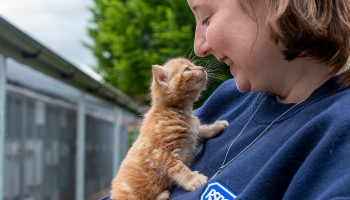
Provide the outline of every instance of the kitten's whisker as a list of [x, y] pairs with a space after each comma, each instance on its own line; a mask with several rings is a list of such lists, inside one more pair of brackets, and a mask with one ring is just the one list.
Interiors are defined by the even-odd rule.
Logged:
[[208, 74], [208, 83], [211, 84], [212, 84], [216, 82], [221, 82], [226, 80], [227, 78], [227, 77], [221, 74], [215, 74], [212, 73]]
[[186, 52], [185, 57], [193, 63], [197, 65], [199, 58], [200, 57], [197, 57], [194, 53], [194, 52], [193, 48], [191, 48]]
[[193, 57], [193, 48], [189, 48], [186, 52], [185, 54], [185, 58], [186, 58], [191, 61], [192, 61]]

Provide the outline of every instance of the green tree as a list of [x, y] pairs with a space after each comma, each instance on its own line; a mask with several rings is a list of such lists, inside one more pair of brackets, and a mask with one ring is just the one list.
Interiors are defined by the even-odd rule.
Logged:
[[94, 43], [89, 46], [97, 59], [98, 64], [97, 69], [107, 82], [115, 86], [130, 96], [141, 102], [145, 102], [146, 97], [148, 93], [151, 76], [151, 64], [162, 64], [169, 58], [181, 56], [190, 56], [193, 48], [193, 36], [195, 25], [195, 21], [186, 1], [162, 0], [95, 0], [95, 6], [91, 9], [93, 16], [88, 32]]

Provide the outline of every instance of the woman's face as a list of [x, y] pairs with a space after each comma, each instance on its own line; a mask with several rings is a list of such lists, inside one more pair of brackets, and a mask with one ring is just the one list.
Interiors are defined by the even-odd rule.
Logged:
[[254, 5], [249, 3], [249, 1], [231, 0], [187, 0], [196, 18], [196, 30], [195, 35], [194, 50], [197, 56], [206, 56], [210, 54], [214, 55], [219, 61], [224, 62], [230, 66], [230, 71], [235, 78], [238, 89], [242, 92], [251, 91], [273, 91], [272, 87], [276, 87], [276, 79], [280, 79], [278, 66], [284, 61], [283, 56], [279, 48], [270, 37], [270, 35], [264, 21], [265, 17], [265, 6], [261, 0], [255, 1]]

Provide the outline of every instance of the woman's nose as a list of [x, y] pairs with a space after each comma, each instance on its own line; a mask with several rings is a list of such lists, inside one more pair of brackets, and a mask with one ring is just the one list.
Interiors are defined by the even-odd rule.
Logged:
[[194, 51], [197, 56], [202, 57], [206, 56], [209, 54], [210, 48], [209, 44], [207, 42], [204, 28], [202, 26], [198, 25], [196, 27], [194, 42]]

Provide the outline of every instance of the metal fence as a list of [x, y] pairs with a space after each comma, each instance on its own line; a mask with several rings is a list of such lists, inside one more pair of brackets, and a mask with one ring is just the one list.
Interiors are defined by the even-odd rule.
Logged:
[[[58, 60], [64, 64], [69, 65], [69, 63], [51, 52], [0, 18], [0, 29], [8, 31], [7, 35], [0, 31], [0, 147], [0, 172], [0, 199], [13, 200], [82, 200], [95, 193], [109, 187], [112, 179], [118, 168], [120, 162], [125, 155], [130, 145], [129, 139], [137, 135], [142, 108], [114, 88], [103, 83], [95, 82], [100, 88], [95, 91], [88, 88], [84, 89], [84, 84], [92, 84], [95, 80], [85, 74], [81, 75], [84, 79], [68, 80], [66, 76], [57, 76], [51, 71], [52, 65], [41, 61], [40, 57], [37, 61], [29, 60], [24, 56], [20, 44], [34, 43], [50, 56]], [[18, 35], [18, 38], [8, 38], [10, 34]]]

